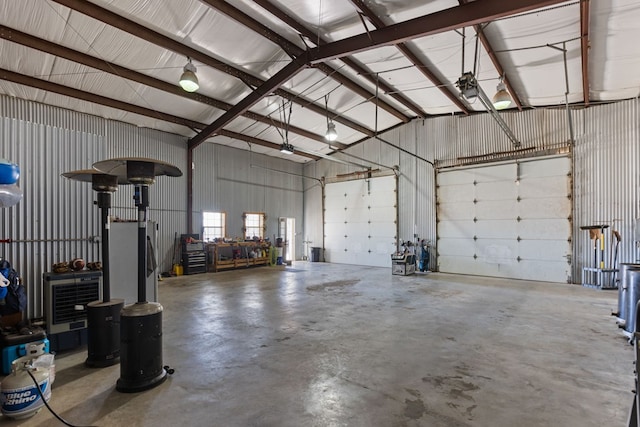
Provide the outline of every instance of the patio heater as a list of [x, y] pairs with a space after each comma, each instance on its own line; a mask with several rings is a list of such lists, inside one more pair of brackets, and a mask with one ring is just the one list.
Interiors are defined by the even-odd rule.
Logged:
[[118, 190], [118, 184], [128, 183], [116, 176], [108, 175], [92, 169], [65, 172], [61, 175], [72, 180], [91, 183], [93, 190], [97, 192], [97, 205], [101, 213], [101, 249], [102, 271], [102, 300], [93, 301], [87, 304], [87, 346], [88, 354], [85, 364], [90, 367], [106, 367], [118, 363], [120, 358], [120, 313], [124, 305], [124, 299], [111, 299], [110, 291], [109, 232], [110, 226], [109, 211], [111, 207], [111, 201], [112, 193]]
[[149, 186], [155, 183], [155, 177], [162, 175], [177, 177], [182, 175], [180, 169], [168, 163], [153, 159], [136, 157], [125, 157], [100, 161], [94, 164], [94, 168], [104, 173], [115, 176], [134, 185], [134, 200], [138, 210], [138, 235], [137, 239], [138, 255], [137, 287], [138, 298], [136, 303], [125, 306], [120, 313], [120, 377], [116, 384], [116, 389], [121, 392], [140, 392], [154, 387], [160, 384], [166, 379], [167, 371], [163, 365], [162, 356], [162, 305], [156, 302], [147, 302], [146, 297], [147, 235], [147, 218], [149, 203]]

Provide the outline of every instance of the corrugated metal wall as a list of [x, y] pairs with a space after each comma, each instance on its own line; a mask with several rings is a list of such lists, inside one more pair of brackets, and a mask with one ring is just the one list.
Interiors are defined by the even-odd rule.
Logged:
[[[107, 121], [105, 130], [106, 150], [105, 158], [130, 157], [145, 157], [160, 160], [177, 166], [184, 174], [180, 177], [159, 176], [149, 188], [149, 220], [157, 223], [159, 228], [157, 249], [160, 272], [171, 270], [173, 262], [175, 235], [186, 234], [187, 220], [186, 208], [187, 204], [187, 138], [146, 128], [140, 128], [119, 122]], [[111, 214], [121, 219], [137, 221], [137, 211], [133, 199], [134, 187], [129, 185], [120, 187], [113, 197]]]
[[[97, 161], [112, 157], [137, 156], [159, 159], [174, 164], [186, 173], [186, 141], [183, 137], [112, 121], [55, 107], [3, 96], [0, 100], [0, 133], [2, 140], [0, 156], [18, 164], [22, 170], [19, 185], [25, 194], [23, 200], [14, 207], [0, 210], [2, 229], [1, 239], [11, 239], [14, 243], [0, 245], [0, 257], [10, 260], [21, 275], [26, 286], [29, 300], [28, 317], [34, 318], [43, 316], [42, 273], [50, 270], [53, 263], [71, 260], [75, 257], [83, 257], [87, 262], [100, 260], [100, 244], [90, 241], [91, 237], [100, 235], [99, 210], [94, 206], [95, 194], [89, 184], [68, 180], [60, 176], [63, 172], [89, 168]], [[174, 232], [184, 233], [186, 229], [186, 177], [177, 178], [160, 177], [150, 188], [150, 219], [157, 221], [161, 228], [158, 243], [160, 272], [171, 268]], [[112, 215], [127, 219], [137, 220], [132, 186], [121, 186], [113, 197]]]
[[[574, 156], [575, 184], [574, 202], [575, 206], [574, 235], [576, 246], [574, 269], [574, 281], [579, 280], [582, 266], [593, 267], [593, 244], [586, 231], [579, 230], [580, 226], [603, 224], [620, 231], [622, 240], [619, 250], [619, 261], [624, 262], [635, 262], [637, 258], [637, 251], [634, 240], [634, 220], [640, 217], [639, 207], [640, 151], [640, 116], [639, 99], [593, 107], [581, 112], [582, 120], [576, 128], [576, 145]], [[607, 250], [612, 253], [609, 240]]]
[[273, 240], [278, 234], [278, 217], [296, 218], [296, 259], [300, 259], [303, 252], [304, 229], [303, 214], [303, 192], [302, 165], [292, 162], [226, 146], [210, 144], [203, 144], [197, 148], [194, 157], [194, 230], [201, 233], [203, 211], [226, 211], [227, 236], [234, 238], [243, 238], [243, 212], [264, 212], [266, 216], [266, 236]]
[[[574, 204], [573, 233], [574, 244], [573, 265], [573, 281], [579, 283], [583, 266], [592, 266], [592, 243], [580, 226], [604, 223], [621, 232], [622, 238], [618, 259], [623, 262], [633, 262], [637, 257], [634, 236], [634, 220], [640, 217], [638, 187], [640, 176], [640, 108], [638, 99], [603, 105], [593, 105], [589, 108], [571, 111], [575, 141], [574, 152]], [[483, 155], [485, 161], [492, 158], [501, 159], [500, 154], [514, 149], [513, 145], [489, 115], [480, 114], [467, 117], [459, 116], [442, 117], [412, 122], [382, 135], [383, 139], [436, 163], [440, 168], [464, 163], [464, 158]], [[376, 140], [369, 140], [347, 151], [379, 163], [399, 166], [399, 219], [400, 239], [410, 238], [414, 233], [436, 242], [435, 211], [435, 180], [433, 170], [430, 165]], [[543, 152], [567, 146], [572, 141], [566, 109], [558, 108], [500, 113], [522, 144], [520, 148]], [[305, 218], [307, 222], [308, 240], [321, 242], [322, 228], [321, 214], [318, 209], [320, 192], [309, 184], [305, 196]], [[305, 166], [305, 174], [316, 177], [330, 177], [358, 169], [324, 160]], [[608, 254], [613, 254], [612, 247], [608, 246]]]
[[27, 290], [29, 306], [28, 312], [30, 317], [42, 316], [42, 273], [50, 270], [52, 263], [70, 260], [75, 257], [82, 257], [88, 261], [99, 260], [99, 245], [88, 240], [100, 234], [99, 215], [93, 204], [94, 196], [89, 185], [67, 180], [59, 175], [63, 172], [91, 167], [92, 163], [103, 158], [104, 150], [104, 135], [99, 133], [101, 120], [91, 116], [85, 116], [78, 120], [78, 115], [60, 109], [7, 97], [0, 97], [2, 116], [0, 120], [0, 133], [2, 141], [0, 156], [18, 164], [22, 170], [18, 184], [25, 194], [23, 200], [13, 207], [0, 210], [0, 217], [2, 226], [1, 239], [11, 239], [14, 243], [0, 243], [0, 256], [10, 261], [22, 277]]

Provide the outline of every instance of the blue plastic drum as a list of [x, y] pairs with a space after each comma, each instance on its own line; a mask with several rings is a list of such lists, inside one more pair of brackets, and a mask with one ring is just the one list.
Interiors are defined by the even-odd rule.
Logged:
[[0, 159], [0, 185], [11, 185], [16, 184], [19, 178], [20, 171], [18, 165], [11, 163], [4, 159]]

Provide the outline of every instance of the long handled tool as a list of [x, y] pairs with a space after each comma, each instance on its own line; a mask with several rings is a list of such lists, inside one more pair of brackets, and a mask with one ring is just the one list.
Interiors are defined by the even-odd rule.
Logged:
[[174, 251], [173, 258], [172, 273], [175, 275], [179, 267], [180, 261], [180, 245], [179, 241], [178, 234], [179, 233], [175, 232], [174, 237]]

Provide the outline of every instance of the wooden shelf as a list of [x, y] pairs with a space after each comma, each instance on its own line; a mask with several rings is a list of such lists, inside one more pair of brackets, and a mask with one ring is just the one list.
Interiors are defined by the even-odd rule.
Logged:
[[[252, 242], [237, 242], [233, 243], [213, 243], [207, 244], [208, 259], [207, 266], [207, 271], [213, 272], [230, 269], [247, 268], [256, 266], [269, 265], [270, 261], [269, 252], [270, 248], [270, 244], [266, 243]], [[259, 256], [255, 257], [251, 257], [249, 253], [256, 250], [260, 250]]]

